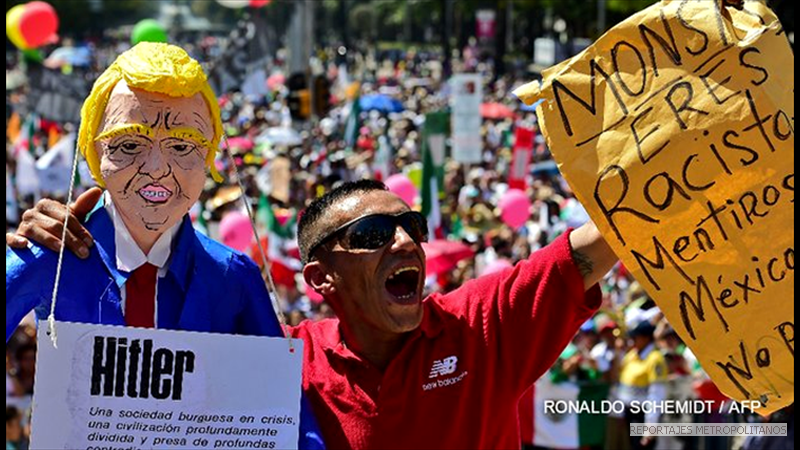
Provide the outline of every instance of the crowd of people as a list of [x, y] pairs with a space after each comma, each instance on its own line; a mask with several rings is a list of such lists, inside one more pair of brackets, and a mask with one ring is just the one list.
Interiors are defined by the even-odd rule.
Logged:
[[[423, 129], [426, 114], [449, 109], [450, 92], [442, 63], [435, 55], [410, 51], [385, 54], [350, 50], [347, 64], [336, 64], [335, 49], [319, 52], [311, 63], [331, 84], [330, 110], [309, 120], [298, 120], [290, 110], [291, 92], [286, 85], [285, 63], [278, 56], [262, 81], [267, 92], [255, 95], [245, 89], [218, 96], [226, 138], [221, 145], [227, 150], [215, 163], [226, 182], [219, 184], [208, 180], [200, 200], [191, 211], [194, 225], [209, 236], [246, 253], [261, 267], [267, 259], [283, 313], [290, 325], [334, 316], [331, 307], [304, 282], [296, 224], [311, 201], [345, 182], [363, 179], [384, 179], [397, 173], [418, 181], [422, 169]], [[434, 233], [439, 238], [461, 243], [469, 250], [436, 272], [427, 272], [424, 295], [451, 292], [470, 280], [511, 267], [589, 219], [555, 166], [543, 136], [538, 131], [536, 114], [511, 96], [512, 89], [529, 80], [521, 76], [495, 76], [491, 60], [480, 59], [476, 50], [468, 47], [451, 63], [452, 72], [479, 72], [484, 78], [484, 103], [502, 105], [484, 116], [482, 127], [482, 162], [467, 165], [446, 159], [440, 197], [441, 225]], [[542, 398], [611, 399], [627, 402], [637, 399], [697, 399], [726, 402], [656, 306], [621, 263], [603, 279], [601, 311], [585, 323], [553, 367], [520, 402], [521, 445], [537, 448], [716, 448], [733, 448], [734, 442], [727, 438], [686, 441], [631, 440], [626, 425], [631, 422], [728, 421], [757, 420], [732, 414], [710, 417], [701, 416], [595, 417], [580, 421], [572, 435], [546, 433], [549, 419], [540, 413]], [[76, 129], [76, 124], [52, 122], [36, 117], [25, 107], [27, 92], [25, 83], [7, 92], [7, 186], [18, 194], [7, 202], [7, 231], [13, 231], [23, 212], [43, 196], [65, 200], [66, 187], [50, 193], [29, 185], [38, 172], [22, 169], [23, 159], [36, 160]], [[27, 317], [7, 343], [7, 448], [24, 448], [33, 384], [36, 342], [34, 320]], [[509, 187], [513, 140], [518, 126], [534, 130], [533, 156], [525, 188], [531, 204], [530, 219], [516, 229], [504, 224], [497, 204]], [[106, 67], [125, 45], [106, 45], [93, 47], [93, 67], [72, 73], [90, 78]], [[395, 98], [402, 106], [389, 109], [356, 107], [356, 101], [373, 94]], [[199, 61], [206, 61], [216, 50], [213, 42], [185, 48]], [[261, 239], [256, 241], [243, 200], [254, 206], [254, 218]], [[7, 74], [21, 72], [19, 59], [7, 52]], [[83, 190], [92, 184], [86, 173], [80, 177]], [[421, 208], [419, 194], [411, 208]], [[381, 159], [387, 150], [390, 156], [388, 165]]]

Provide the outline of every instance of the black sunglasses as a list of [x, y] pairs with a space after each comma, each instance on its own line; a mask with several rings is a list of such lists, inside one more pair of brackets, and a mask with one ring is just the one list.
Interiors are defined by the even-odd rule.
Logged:
[[337, 236], [343, 235], [340, 244], [347, 249], [358, 249], [373, 250], [381, 248], [390, 242], [395, 235], [397, 226], [401, 226], [416, 243], [427, 242], [428, 238], [428, 231], [427, 220], [421, 213], [414, 211], [407, 211], [397, 215], [375, 214], [361, 217], [344, 224], [326, 236], [309, 250], [308, 255], [309, 260], [313, 259], [314, 252]]

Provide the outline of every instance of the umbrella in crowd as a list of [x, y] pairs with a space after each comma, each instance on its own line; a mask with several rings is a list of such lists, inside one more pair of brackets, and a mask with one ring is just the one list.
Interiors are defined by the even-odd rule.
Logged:
[[460, 261], [471, 258], [475, 255], [474, 251], [467, 245], [459, 241], [439, 240], [434, 240], [423, 244], [423, 248], [426, 255], [426, 276], [437, 275], [454, 269]]
[[371, 95], [366, 95], [360, 98], [359, 103], [362, 111], [376, 110], [383, 113], [395, 113], [402, 112], [404, 109], [402, 102], [387, 95], [379, 94], [373, 94]]
[[500, 103], [485, 103], [481, 104], [480, 111], [482, 117], [487, 119], [500, 120], [507, 118], [513, 118], [515, 115], [513, 111], [507, 106]]
[[542, 103], [543, 103], [545, 99], [541, 99], [537, 101], [530, 105], [524, 104], [526, 103], [521, 103], [520, 110], [527, 112], [536, 112], [536, 108]]
[[533, 175], [544, 176], [556, 176], [559, 174], [558, 167], [556, 162], [551, 160], [535, 163], [531, 168], [531, 172]]
[[91, 51], [86, 47], [60, 47], [53, 51], [44, 62], [45, 67], [52, 68], [57, 68], [65, 65], [69, 65], [77, 67], [88, 67], [91, 63]]

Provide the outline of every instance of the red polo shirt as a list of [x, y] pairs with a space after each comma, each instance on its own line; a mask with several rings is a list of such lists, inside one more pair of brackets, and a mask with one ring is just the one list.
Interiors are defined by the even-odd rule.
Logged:
[[293, 336], [304, 339], [305, 360], [303, 386], [310, 400], [328, 449], [444, 448], [491, 448], [514, 449], [520, 446], [517, 417], [517, 403], [522, 393], [551, 366], [583, 322], [589, 318], [600, 305], [600, 292], [597, 286], [585, 293], [583, 280], [572, 259], [567, 234], [511, 269], [471, 281], [448, 295], [434, 295], [424, 300], [424, 314], [421, 326], [410, 335], [403, 348], [383, 373], [341, 344], [338, 320], [307, 321], [292, 330]]

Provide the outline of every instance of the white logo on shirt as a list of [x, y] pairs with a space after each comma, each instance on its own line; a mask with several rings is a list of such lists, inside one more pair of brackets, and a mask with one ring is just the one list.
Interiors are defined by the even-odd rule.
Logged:
[[449, 357], [434, 361], [434, 362], [429, 375], [429, 378], [435, 378], [440, 376], [452, 374], [456, 371], [458, 358], [455, 356], [451, 356]]

